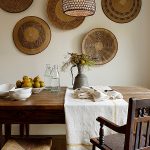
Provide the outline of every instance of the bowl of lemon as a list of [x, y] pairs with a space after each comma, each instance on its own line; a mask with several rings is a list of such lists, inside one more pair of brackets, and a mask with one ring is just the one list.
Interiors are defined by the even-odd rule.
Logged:
[[20, 80], [19, 79], [16, 83], [16, 87], [19, 88], [28, 88], [26, 87], [31, 88], [32, 88], [32, 93], [40, 93], [45, 87], [44, 81], [42, 80], [41, 79], [39, 76], [37, 76], [33, 78], [27, 76], [23, 76], [22, 81]]

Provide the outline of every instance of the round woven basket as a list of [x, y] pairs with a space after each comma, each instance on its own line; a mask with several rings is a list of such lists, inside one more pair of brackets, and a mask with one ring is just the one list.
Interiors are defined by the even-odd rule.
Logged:
[[141, 9], [142, 1], [140, 0], [102, 0], [101, 3], [103, 11], [108, 18], [113, 21], [119, 23], [126, 23], [131, 21], [137, 17]]
[[88, 32], [84, 38], [82, 44], [82, 52], [85, 54], [89, 55], [92, 59], [92, 60], [96, 62], [97, 65], [100, 65], [105, 64], [112, 60], [115, 56], [117, 52], [118, 48], [118, 43], [116, 38], [114, 34], [110, 31], [106, 29], [102, 28], [97, 28]]
[[12, 13], [17, 13], [21, 12], [25, 10], [32, 4], [33, 0], [0, 0], [0, 8], [1, 8], [6, 11]]
[[62, 0], [49, 0], [48, 3], [47, 8], [47, 12], [49, 19], [52, 23], [52, 24], [58, 28], [66, 30], [69, 30], [77, 27], [82, 24], [85, 18], [86, 17], [75, 17], [69, 16], [64, 13], [63, 14], [62, 5]]
[[17, 23], [14, 28], [13, 33], [13, 39], [16, 46], [20, 51], [24, 53], [29, 55], [33, 55], [41, 52], [49, 45], [51, 38], [51, 33], [50, 29], [48, 25], [45, 21], [40, 18], [33, 16], [29, 16], [27, 17], [26, 17], [17, 22]]

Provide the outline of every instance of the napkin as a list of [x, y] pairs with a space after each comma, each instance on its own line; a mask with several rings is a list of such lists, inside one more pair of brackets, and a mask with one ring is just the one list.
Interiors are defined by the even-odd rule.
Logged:
[[109, 96], [109, 98], [113, 100], [118, 99], [123, 99], [123, 95], [121, 93], [114, 90], [108, 90], [104, 92]]
[[91, 87], [82, 87], [80, 88], [79, 88], [75, 90], [74, 91], [74, 95], [73, 93], [74, 98], [81, 99], [90, 99], [94, 101], [102, 100], [107, 99], [110, 97], [108, 96], [104, 93], [100, 91], [98, 91], [95, 89]]
[[112, 100], [119, 99], [123, 99], [123, 95], [120, 93], [111, 89], [102, 91], [102, 90], [95, 89], [94, 87], [88, 87], [82, 86], [84, 87], [78, 88], [75, 90], [74, 89], [73, 97], [76, 99], [89, 99], [95, 102], [98, 101], [112, 99]]

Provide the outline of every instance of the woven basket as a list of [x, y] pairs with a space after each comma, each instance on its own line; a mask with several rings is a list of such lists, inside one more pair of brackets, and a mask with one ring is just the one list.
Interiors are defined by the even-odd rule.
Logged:
[[0, 7], [4, 10], [11, 13], [17, 13], [21, 12], [25, 10], [32, 4], [33, 0], [0, 0]]
[[103, 11], [108, 18], [113, 21], [119, 23], [126, 23], [131, 21], [137, 17], [141, 9], [142, 1], [140, 0], [102, 0], [101, 3]]
[[24, 53], [29, 55], [33, 55], [41, 52], [45, 49], [46, 49], [50, 42], [51, 38], [51, 31], [48, 25], [45, 21], [40, 18], [33, 16], [30, 16], [26, 17], [17, 22], [17, 23], [14, 28], [13, 33], [13, 39], [16, 46], [20, 51]]
[[75, 17], [69, 16], [64, 13], [63, 14], [62, 5], [62, 0], [49, 0], [48, 3], [47, 8], [47, 12], [49, 19], [52, 23], [52, 24], [58, 28], [66, 30], [69, 30], [77, 27], [82, 24], [85, 18], [86, 17]]
[[83, 40], [82, 45], [82, 51], [83, 53], [88, 55], [95, 61], [97, 65], [100, 65], [105, 64], [112, 60], [115, 56], [117, 52], [118, 48], [118, 43], [116, 38], [114, 34], [110, 31], [106, 29], [100, 28], [96, 28], [87, 33]]

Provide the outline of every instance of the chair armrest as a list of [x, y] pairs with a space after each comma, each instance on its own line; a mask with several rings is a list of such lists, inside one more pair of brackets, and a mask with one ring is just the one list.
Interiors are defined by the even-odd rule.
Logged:
[[126, 130], [126, 125], [120, 126], [119, 126], [108, 120], [102, 117], [98, 117], [96, 120], [99, 122], [101, 123], [99, 124], [102, 124], [117, 132], [120, 133], [125, 134]]

